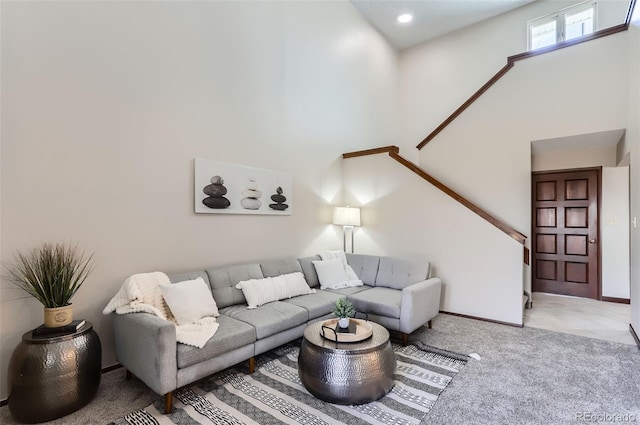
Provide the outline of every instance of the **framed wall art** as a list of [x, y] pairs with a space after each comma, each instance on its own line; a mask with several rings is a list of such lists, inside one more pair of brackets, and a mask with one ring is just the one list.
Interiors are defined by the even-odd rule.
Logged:
[[194, 170], [195, 186], [195, 213], [247, 214], [291, 215], [293, 203], [292, 194], [292, 175], [288, 173], [210, 160], [196, 158]]

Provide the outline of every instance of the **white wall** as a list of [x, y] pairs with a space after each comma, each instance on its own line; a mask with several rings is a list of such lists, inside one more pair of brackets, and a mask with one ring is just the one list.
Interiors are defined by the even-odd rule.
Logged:
[[[626, 49], [626, 32], [522, 61], [436, 138], [421, 151], [420, 163], [428, 171], [525, 234], [530, 231], [530, 174], [531, 170], [530, 141], [579, 134], [592, 133], [626, 127], [626, 105], [619, 99], [627, 99], [626, 83], [628, 76]], [[590, 84], [607, 74], [607, 84]]]
[[[16, 250], [26, 250], [44, 241], [73, 241], [96, 254], [97, 268], [73, 300], [76, 316], [92, 321], [103, 342], [103, 366], [115, 364], [110, 318], [100, 312], [128, 275], [152, 270], [177, 271], [288, 256], [295, 257], [341, 247], [342, 230], [330, 225], [332, 205], [340, 203], [341, 180], [340, 155], [347, 151], [388, 144], [395, 133], [396, 54], [347, 2], [2, 2], [1, 252], [3, 262], [9, 261]], [[293, 216], [268, 216], [196, 215], [193, 211], [193, 161], [199, 157], [293, 173]], [[7, 397], [6, 373], [9, 357], [22, 333], [42, 323], [42, 306], [2, 281], [0, 398]]]
[[443, 290], [440, 310], [522, 325], [522, 302], [523, 246], [518, 243], [386, 155], [377, 155], [343, 160], [345, 192], [346, 199], [352, 205], [361, 206], [362, 226], [356, 229], [355, 244], [357, 253], [411, 257], [431, 262], [434, 275], [443, 279]]
[[600, 218], [600, 230], [602, 270], [602, 297], [629, 299], [630, 293], [630, 278], [629, 269], [630, 265], [629, 224], [629, 167], [602, 167], [602, 192]]
[[[492, 77], [507, 63], [507, 57], [527, 51], [527, 21], [534, 19], [576, 4], [575, 0], [539, 0], [508, 13], [463, 29], [403, 51], [400, 57], [401, 71], [399, 83], [400, 119], [399, 145], [402, 154], [415, 161], [418, 155], [415, 146]], [[609, 0], [598, 2], [600, 29], [623, 23], [626, 15], [629, 0]]]

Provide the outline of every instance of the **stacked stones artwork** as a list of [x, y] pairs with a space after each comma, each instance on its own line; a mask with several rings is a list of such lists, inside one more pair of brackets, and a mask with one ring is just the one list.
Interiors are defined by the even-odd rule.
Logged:
[[208, 196], [201, 201], [206, 206], [213, 209], [223, 209], [229, 207], [231, 203], [228, 199], [223, 196], [227, 193], [227, 188], [223, 185], [224, 181], [221, 176], [215, 175], [210, 180], [211, 184], [208, 185], [203, 188], [203, 192]]
[[262, 204], [262, 203], [259, 199], [262, 195], [261, 191], [258, 190], [258, 184], [255, 178], [249, 177], [246, 185], [247, 189], [242, 191], [241, 194], [245, 197], [241, 199], [240, 203], [243, 208], [251, 210], [258, 210]]
[[275, 203], [271, 204], [269, 204], [269, 207], [274, 210], [285, 211], [288, 207], [288, 205], [284, 203], [286, 200], [286, 198], [283, 194], [282, 196], [283, 190], [281, 187], [277, 187], [276, 192], [276, 194], [272, 195], [271, 198]]

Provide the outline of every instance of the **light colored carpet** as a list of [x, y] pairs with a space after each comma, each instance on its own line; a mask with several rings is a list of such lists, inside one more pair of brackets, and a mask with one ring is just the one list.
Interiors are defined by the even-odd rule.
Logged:
[[610, 418], [614, 415], [626, 415], [635, 419], [627, 422], [640, 422], [640, 350], [635, 346], [532, 328], [518, 328], [440, 314], [432, 330], [422, 329], [411, 336], [437, 347], [465, 354], [478, 353], [482, 360], [470, 360], [443, 393], [423, 424], [517, 425], [608, 423], [613, 421], [586, 419], [589, 415], [608, 415], [595, 418]]
[[[579, 424], [596, 422], [576, 418], [580, 414], [607, 415], [635, 415], [635, 422], [640, 422], [640, 350], [634, 346], [531, 328], [517, 328], [441, 314], [433, 322], [433, 329], [422, 328], [412, 335], [412, 340], [421, 341], [428, 345], [463, 354], [479, 353], [481, 360], [471, 359], [442, 393], [421, 424], [472, 424], [476, 425]], [[105, 424], [150, 404], [159, 397], [135, 379], [126, 382], [123, 368], [104, 375], [97, 399], [79, 411], [49, 424], [74, 425]], [[0, 421], [4, 424], [15, 424], [5, 406], [0, 409]], [[600, 423], [612, 423], [601, 419]]]

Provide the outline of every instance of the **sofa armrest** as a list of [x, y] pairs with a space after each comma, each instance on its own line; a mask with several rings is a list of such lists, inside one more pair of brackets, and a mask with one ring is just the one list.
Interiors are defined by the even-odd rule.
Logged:
[[432, 278], [410, 285], [402, 290], [400, 318], [400, 331], [404, 333], [409, 334], [435, 317], [439, 312], [441, 288], [441, 280], [438, 278]]
[[114, 334], [117, 361], [158, 394], [163, 395], [177, 388], [177, 354], [176, 332], [174, 324], [148, 313], [132, 313], [123, 315], [113, 314]]

